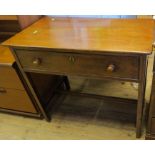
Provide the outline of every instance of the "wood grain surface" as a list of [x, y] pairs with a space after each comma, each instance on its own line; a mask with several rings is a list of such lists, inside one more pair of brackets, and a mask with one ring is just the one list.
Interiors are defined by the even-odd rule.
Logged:
[[11, 52], [8, 47], [5, 47], [0, 45], [0, 64], [5, 65], [3, 64], [8, 65], [12, 65], [15, 61], [15, 60], [12, 54], [11, 53]]
[[115, 52], [132, 53], [136, 53], [140, 54], [141, 53], [150, 54], [152, 51], [152, 44], [154, 40], [154, 21], [151, 19], [101, 19], [73, 18], [69, 17], [65, 18], [60, 18], [44, 17], [32, 25], [16, 35], [10, 39], [4, 42], [3, 45], [15, 46], [28, 47], [40, 47], [45, 48], [64, 49], [83, 50], [105, 52]]

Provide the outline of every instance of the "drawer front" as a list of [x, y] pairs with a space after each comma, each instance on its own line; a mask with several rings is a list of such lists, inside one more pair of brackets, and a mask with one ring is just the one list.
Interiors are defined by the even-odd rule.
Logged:
[[33, 113], [37, 113], [37, 112], [31, 101], [29, 97], [26, 93], [25, 91], [16, 90], [12, 89], [8, 89], [0, 87], [0, 108], [2, 108], [6, 109], [19, 111]]
[[11, 88], [17, 89], [24, 90], [24, 88], [15, 70], [10, 66], [0, 66], [0, 87]]
[[137, 56], [120, 56], [100, 55], [76, 54], [64, 53], [41, 51], [31, 51], [17, 50], [16, 53], [18, 57], [23, 68], [28, 71], [48, 72], [58, 74], [77, 75], [84, 76], [101, 77], [99, 78], [106, 77], [120, 78], [131, 79], [138, 79], [138, 75], [139, 59]]

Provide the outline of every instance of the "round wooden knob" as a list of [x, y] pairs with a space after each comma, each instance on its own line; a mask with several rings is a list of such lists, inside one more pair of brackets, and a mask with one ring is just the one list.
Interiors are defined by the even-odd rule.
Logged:
[[115, 65], [111, 64], [107, 67], [107, 71], [109, 72], [113, 72], [115, 69]]
[[33, 64], [36, 65], [40, 65], [41, 63], [41, 59], [39, 58], [37, 58], [33, 60]]

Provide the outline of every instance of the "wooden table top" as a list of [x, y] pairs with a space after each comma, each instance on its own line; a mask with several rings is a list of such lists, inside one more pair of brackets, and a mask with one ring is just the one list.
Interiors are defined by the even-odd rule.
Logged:
[[15, 60], [9, 48], [7, 47], [1, 46], [0, 44], [0, 65], [12, 65], [15, 61]]
[[44, 17], [29, 27], [17, 34], [13, 37], [3, 43], [3, 45], [11, 46], [28, 47], [50, 48], [57, 49], [73, 49], [73, 51], [80, 50], [98, 52], [119, 52], [127, 53], [150, 54], [152, 51], [152, 45], [154, 41], [154, 21], [151, 19], [107, 19], [77, 18], [73, 18], [69, 17], [63, 18], [58, 17], [56, 18], [48, 17]]

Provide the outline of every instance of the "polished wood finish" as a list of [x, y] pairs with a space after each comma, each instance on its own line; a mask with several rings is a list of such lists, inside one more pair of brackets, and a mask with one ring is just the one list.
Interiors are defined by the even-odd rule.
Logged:
[[[40, 110], [36, 104], [32, 94], [30, 93], [29, 89], [22, 76], [15, 62], [15, 60], [9, 48], [8, 47], [0, 46], [0, 75], [1, 73], [0, 80], [0, 111], [3, 112], [7, 112], [9, 113], [23, 115], [35, 117], [42, 117], [42, 114], [40, 114]], [[7, 16], [5, 19], [5, 16], [0, 16], [0, 41], [2, 41], [5, 39], [7, 39], [12, 36], [20, 30], [20, 27], [16, 16]], [[40, 86], [42, 86], [42, 88], [50, 87], [51, 90], [52, 86], [49, 86], [49, 79], [48, 81], [46, 77], [47, 76], [36, 76], [38, 77], [33, 77], [34, 79], [32, 80], [37, 81], [42, 81], [47, 80]], [[42, 95], [41, 98], [43, 98], [43, 93], [46, 94], [45, 89], [42, 90], [41, 87], [37, 89], [39, 90], [37, 91], [42, 92], [38, 95]], [[46, 96], [44, 95], [45, 99], [44, 99], [46, 102], [47, 94]], [[37, 87], [37, 85], [35, 82], [35, 86]]]
[[154, 23], [152, 19], [93, 19], [71, 18], [55, 18], [45, 17], [26, 29], [12, 38], [3, 43], [3, 45], [18, 46], [25, 47], [40, 47], [44, 48], [65, 49], [73, 49], [72, 53], [77, 51], [75, 50], [80, 50], [95, 51], [103, 53], [108, 52], [114, 52], [120, 53], [118, 52], [129, 53], [136, 53], [140, 54], [141, 53], [150, 54], [152, 50], [152, 46], [154, 30]]
[[[145, 101], [145, 93], [147, 61], [147, 55], [152, 52], [152, 45], [154, 38], [153, 36], [154, 32], [154, 24], [153, 20], [143, 19], [92, 19], [70, 18], [55, 18], [45, 17], [40, 20], [12, 38], [4, 42], [3, 45], [10, 47], [14, 55], [21, 73], [38, 105], [44, 117], [49, 120], [45, 110], [36, 93], [27, 74], [29, 72], [62, 75], [77, 75], [90, 77], [105, 78], [116, 80], [132, 81], [138, 82], [139, 84], [136, 125], [136, 136], [140, 138], [143, 116], [143, 109]], [[69, 84], [66, 79], [67, 86], [69, 91]]]
[[20, 81], [18, 76], [15, 70], [14, 70], [12, 66], [6, 66], [8, 65], [4, 66], [6, 65], [0, 65], [0, 76], [1, 74], [0, 79], [0, 87], [10, 88], [13, 89], [24, 90], [24, 86], [23, 85]]
[[[24, 91], [12, 89], [2, 88], [0, 88], [0, 99], [1, 103], [0, 104], [0, 108], [10, 109], [13, 110], [26, 112], [31, 113], [37, 113], [37, 112], [32, 103], [26, 92]], [[5, 89], [4, 90], [2, 93], [1, 89]]]
[[5, 47], [0, 45], [0, 64], [6, 64], [11, 66], [15, 61], [15, 60], [8, 47]]
[[0, 87], [0, 112], [2, 108], [3, 110], [1, 111], [10, 110], [14, 111], [14, 113], [19, 112], [30, 113], [37, 114], [38, 113], [34, 105], [33, 105], [31, 100], [26, 92], [24, 87], [20, 80], [20, 79], [15, 69], [13, 68], [15, 61], [13, 57], [9, 48], [0, 46]]
[[[13, 114], [31, 115], [34, 117], [40, 117], [40, 114], [38, 114], [38, 111], [32, 101], [29, 95], [25, 90], [26, 86], [22, 83], [20, 78], [21, 78], [17, 72], [16, 67], [15, 60], [9, 48], [0, 45], [0, 94], [0, 111], [2, 112], [15, 113]], [[17, 18], [14, 18], [17, 16], [5, 16], [0, 16], [0, 42], [5, 40], [6, 39], [7, 39], [15, 34], [20, 31], [19, 23], [18, 22]]]
[[[65, 76], [61, 77], [63, 76], [48, 75], [44, 75], [31, 73], [27, 73], [27, 77], [28, 76], [32, 86], [33, 86], [34, 91], [38, 94], [38, 98], [40, 99], [42, 104], [41, 110], [42, 112], [42, 107], [44, 108], [45, 112], [45, 118], [47, 118], [48, 121], [49, 119], [51, 114], [50, 114], [46, 114], [49, 113], [49, 110], [54, 109], [53, 102], [52, 103], [49, 99], [54, 96], [54, 91], [56, 88], [60, 83], [64, 83], [67, 90], [68, 88], [69, 90], [69, 85], [68, 78]], [[21, 29], [24, 29], [31, 25], [42, 17], [44, 17], [41, 15], [17, 15], [17, 18], [20, 25]], [[40, 63], [38, 62], [33, 62], [36, 63]], [[46, 116], [48, 115], [48, 119]], [[51, 106], [50, 107], [50, 108], [47, 107]], [[41, 81], [43, 82], [40, 82]]]
[[[24, 50], [17, 49], [16, 54], [22, 66], [25, 71], [32, 72], [37, 71], [35, 72], [50, 73], [54, 73], [58, 75], [77, 75], [81, 76], [92, 77], [103, 78], [103, 77], [119, 79], [125, 79], [138, 80], [139, 58], [138, 56], [123, 56], [117, 55], [113, 56], [109, 55], [95, 55], [81, 54], [63, 53], [52, 51], [46, 51], [42, 52], [42, 50], [33, 50], [35, 51], [28, 50]], [[113, 68], [113, 71], [109, 71], [109, 67], [111, 67], [111, 65], [116, 69], [114, 70]]]

